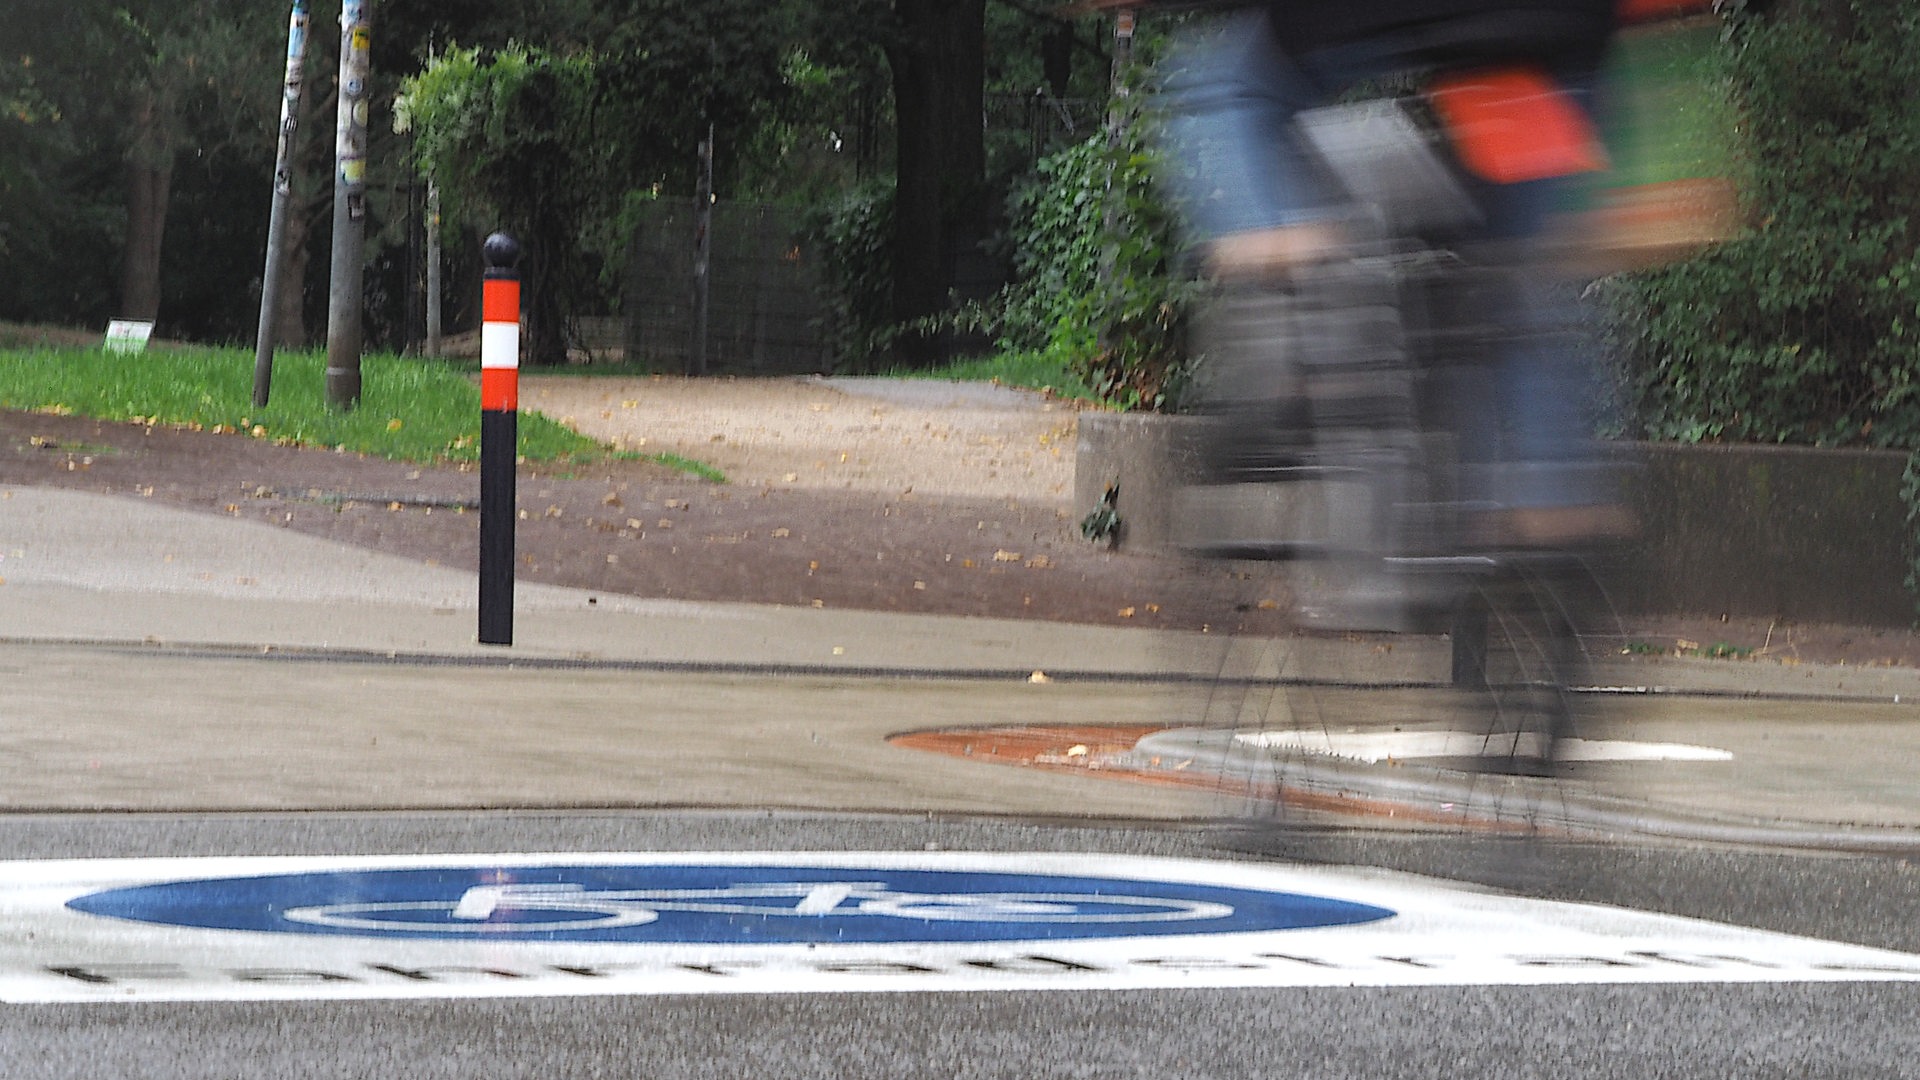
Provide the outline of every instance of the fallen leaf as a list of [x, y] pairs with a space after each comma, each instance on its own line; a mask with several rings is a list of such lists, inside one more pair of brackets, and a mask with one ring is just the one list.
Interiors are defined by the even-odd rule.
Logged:
[[401, 430], [403, 426], [403, 421], [399, 418], [391, 418], [386, 425], [388, 431], [393, 432]]
[[626, 527], [630, 529], [639, 530], [644, 528], [644, 523], [638, 519], [629, 517], [626, 521]]
[[788, 538], [791, 534], [789, 529], [783, 527], [771, 530], [770, 536], [774, 538]]
[[1021, 555], [1017, 553], [1004, 550], [997, 550], [992, 557], [995, 562], [1015, 562], [1020, 561]]
[[1118, 616], [1124, 618], [1132, 618], [1135, 614], [1135, 608], [1131, 606], [1118, 610]]
[[622, 507], [624, 504], [616, 492], [608, 492], [602, 499], [603, 505], [614, 507]]

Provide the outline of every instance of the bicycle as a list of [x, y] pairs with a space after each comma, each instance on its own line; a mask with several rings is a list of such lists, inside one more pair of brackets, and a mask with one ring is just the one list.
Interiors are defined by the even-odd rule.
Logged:
[[[1300, 127], [1353, 199], [1344, 227], [1356, 240], [1335, 259], [1298, 269], [1284, 288], [1241, 285], [1220, 296], [1203, 328], [1204, 375], [1193, 393], [1195, 425], [1179, 453], [1189, 550], [1203, 557], [1307, 564], [1334, 583], [1329, 595], [1298, 605], [1305, 629], [1442, 633], [1446, 654], [1367, 675], [1321, 671], [1300, 642], [1227, 645], [1192, 737], [1204, 743], [1249, 814], [1269, 818], [1356, 800], [1340, 755], [1424, 762], [1452, 778], [1401, 799], [1438, 823], [1474, 818], [1507, 827], [1534, 828], [1564, 766], [1556, 753], [1575, 732], [1591, 634], [1607, 608], [1587, 549], [1513, 545], [1488, 534], [1495, 515], [1475, 470], [1493, 468], [1471, 428], [1493, 373], [1490, 360], [1519, 333], [1574, 338], [1576, 327], [1547, 318], [1516, 330], [1501, 317], [1515, 295], [1540, 287], [1510, 247], [1474, 239], [1475, 207], [1422, 97], [1418, 95], [1339, 106], [1301, 116]], [[1402, 644], [1401, 662], [1423, 646]]]

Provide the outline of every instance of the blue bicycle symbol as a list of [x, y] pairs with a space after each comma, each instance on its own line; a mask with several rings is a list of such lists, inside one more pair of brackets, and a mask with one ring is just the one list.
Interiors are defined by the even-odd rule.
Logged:
[[978, 942], [1228, 933], [1347, 925], [1390, 917], [1391, 910], [1343, 899], [1189, 881], [939, 868], [817, 865], [787, 855], [756, 865], [693, 863], [458, 865], [330, 870], [147, 883], [77, 896], [66, 906], [87, 914], [163, 925], [262, 932], [449, 940], [716, 944]]
[[647, 890], [592, 890], [575, 883], [481, 885], [469, 888], [456, 900], [330, 904], [289, 909], [282, 916], [290, 921], [332, 928], [388, 932], [465, 930], [526, 933], [610, 928], [654, 922], [664, 911], [783, 918], [859, 916], [945, 922], [999, 922], [1101, 924], [1213, 920], [1233, 915], [1228, 904], [1145, 896], [1120, 896], [1049, 892], [1023, 893], [923, 893], [894, 890], [879, 881], [768, 882], [709, 889]]

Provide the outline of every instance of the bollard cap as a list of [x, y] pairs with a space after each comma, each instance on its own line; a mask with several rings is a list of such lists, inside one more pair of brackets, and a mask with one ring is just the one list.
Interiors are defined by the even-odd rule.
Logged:
[[483, 245], [483, 260], [488, 273], [502, 272], [509, 273], [515, 269], [521, 257], [522, 251], [520, 244], [509, 234], [502, 232], [496, 232], [487, 237]]

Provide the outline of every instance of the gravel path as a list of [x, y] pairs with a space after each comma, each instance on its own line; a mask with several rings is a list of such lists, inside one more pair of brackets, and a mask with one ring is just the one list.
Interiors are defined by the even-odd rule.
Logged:
[[888, 492], [1064, 504], [1071, 501], [1078, 410], [1039, 394], [986, 385], [868, 378], [780, 378], [760, 379], [652, 377], [624, 378], [535, 375], [522, 379], [522, 403], [588, 435], [626, 449], [672, 453], [713, 465], [737, 485]]

